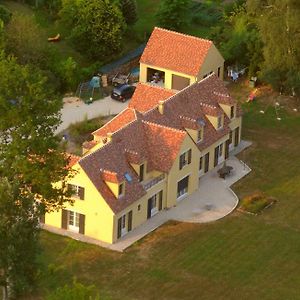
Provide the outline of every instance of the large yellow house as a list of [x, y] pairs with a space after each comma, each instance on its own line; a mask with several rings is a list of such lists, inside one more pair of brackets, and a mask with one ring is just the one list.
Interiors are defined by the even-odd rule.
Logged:
[[46, 214], [44, 223], [66, 231], [72, 231], [108, 243], [113, 243], [162, 210], [173, 207], [201, 186], [201, 176], [221, 163], [228, 157], [229, 151], [239, 144], [241, 132], [241, 111], [239, 106], [229, 94], [222, 80], [217, 75], [211, 74], [176, 93], [172, 90], [150, 85], [146, 83], [139, 83], [135, 93], [127, 108], [108, 123], [93, 133], [94, 140], [84, 144], [84, 153], [82, 157], [73, 158], [73, 168], [78, 171], [69, 183], [73, 191], [74, 205], [68, 205], [61, 211]]
[[140, 60], [140, 82], [144, 83], [149, 82], [168, 89], [176, 90], [180, 90], [197, 81], [201, 80], [210, 74], [215, 73], [219, 78], [223, 79], [224, 67], [224, 59], [213, 43], [212, 41], [160, 28], [155, 27], [151, 35]]

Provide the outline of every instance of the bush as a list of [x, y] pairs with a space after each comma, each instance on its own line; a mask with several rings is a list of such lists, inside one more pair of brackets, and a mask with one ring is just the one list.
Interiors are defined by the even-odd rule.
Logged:
[[275, 199], [271, 197], [267, 197], [264, 193], [260, 192], [257, 192], [253, 194], [246, 197], [241, 200], [241, 204], [240, 206], [242, 210], [252, 213], [256, 214], [262, 211], [267, 206], [275, 201]]
[[0, 20], [2, 20], [4, 24], [6, 24], [10, 21], [12, 14], [7, 8], [2, 5], [0, 5]]
[[100, 300], [99, 295], [95, 295], [95, 286], [91, 285], [89, 286], [85, 286], [74, 279], [72, 285], [66, 285], [62, 287], [58, 288], [53, 292], [49, 294], [46, 298], [46, 300], [75, 300], [73, 299], [80, 300]]

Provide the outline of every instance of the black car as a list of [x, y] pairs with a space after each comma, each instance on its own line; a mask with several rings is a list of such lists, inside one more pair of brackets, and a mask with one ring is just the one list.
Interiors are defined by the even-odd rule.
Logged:
[[134, 92], [136, 87], [126, 84], [124, 84], [114, 88], [111, 94], [111, 98], [122, 102], [125, 102], [126, 100], [131, 98]]

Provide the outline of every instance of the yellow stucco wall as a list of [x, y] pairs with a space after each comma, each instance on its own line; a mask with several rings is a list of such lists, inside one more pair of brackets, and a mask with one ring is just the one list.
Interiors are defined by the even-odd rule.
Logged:
[[213, 71], [217, 76], [218, 72], [218, 68], [220, 67], [220, 77], [223, 81], [224, 71], [224, 59], [216, 47], [212, 44], [204, 61], [200, 69], [199, 73], [197, 77], [198, 81], [202, 80], [205, 75], [209, 75]]
[[[85, 235], [105, 242], [112, 243], [113, 241], [113, 213], [112, 211], [103, 199], [97, 190], [89, 179], [86, 174], [78, 164], [73, 167], [79, 172], [72, 179], [69, 183], [84, 187], [85, 189], [85, 195], [84, 200], [76, 199], [73, 205], [69, 204], [65, 204], [65, 209], [74, 211], [81, 214], [85, 214]], [[45, 217], [45, 224], [53, 226], [61, 229], [61, 216], [62, 214], [60, 210], [59, 212], [47, 213]]]
[[[182, 144], [180, 150], [174, 163], [170, 171], [168, 176], [167, 203], [167, 207], [171, 207], [177, 204], [177, 184], [180, 180], [189, 175], [188, 194], [190, 194], [195, 191], [198, 187], [198, 164], [200, 157], [200, 152], [198, 148], [192, 140], [190, 136], [187, 135]], [[191, 164], [185, 165], [180, 171], [179, 166], [179, 159], [181, 154], [189, 150], [190, 148], [192, 151], [191, 160]]]
[[155, 69], [159, 71], [161, 71], [165, 73], [164, 84], [164, 88], [171, 89], [172, 89], [172, 74], [191, 79], [190, 80], [190, 85], [197, 81], [197, 77], [188, 75], [183, 73], [181, 73], [167, 69], [156, 67], [157, 66], [148, 65], [141, 63], [140, 64], [140, 76], [139, 81], [143, 83], [146, 83], [147, 81], [147, 68]]

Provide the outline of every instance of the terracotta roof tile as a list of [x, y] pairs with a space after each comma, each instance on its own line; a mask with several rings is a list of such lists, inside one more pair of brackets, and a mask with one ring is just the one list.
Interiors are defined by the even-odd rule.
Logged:
[[129, 103], [128, 107], [131, 108], [135, 109], [142, 113], [147, 111], [154, 107], [154, 106], [158, 105], [159, 101], [161, 101], [167, 99], [176, 93], [174, 91], [165, 89], [160, 87], [152, 86], [148, 84], [143, 83], [139, 83], [137, 86], [132, 98]]
[[69, 162], [68, 167], [70, 168], [76, 164], [81, 158], [80, 156], [77, 156], [73, 154], [67, 153], [66, 152], [67, 158], [68, 156]]
[[99, 129], [93, 132], [92, 135], [105, 137], [109, 132], [112, 133], [116, 131], [130, 123], [136, 120], [136, 114], [134, 110], [130, 108], [126, 108], [115, 117]]
[[168, 30], [156, 27], [155, 27], [149, 39], [145, 49], [141, 57], [140, 62], [154, 66], [164, 68], [186, 74], [197, 76], [208, 52], [212, 44], [212, 41]]

